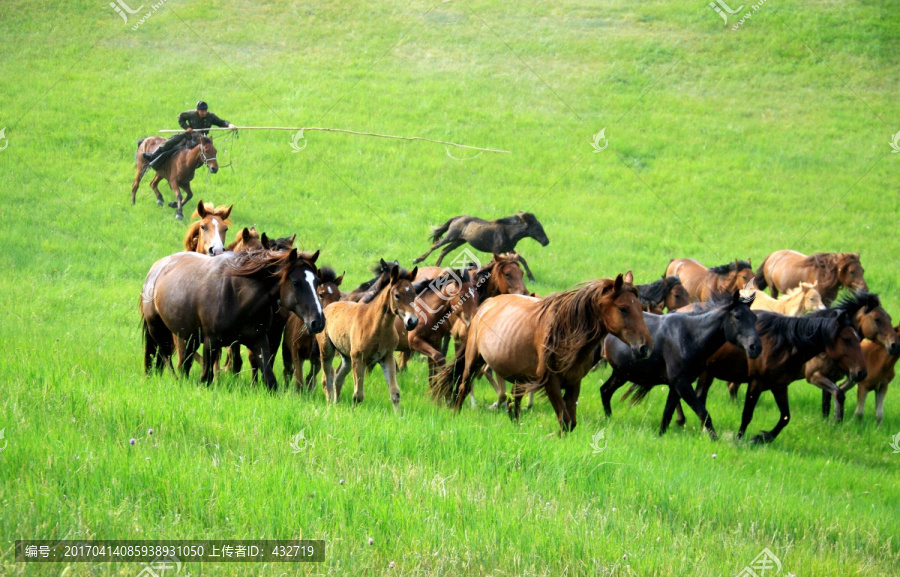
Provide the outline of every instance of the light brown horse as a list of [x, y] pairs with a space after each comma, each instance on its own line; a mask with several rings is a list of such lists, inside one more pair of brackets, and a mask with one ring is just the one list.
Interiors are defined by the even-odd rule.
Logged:
[[261, 237], [254, 227], [246, 228], [245, 226], [238, 234], [236, 239], [231, 243], [225, 247], [225, 251], [234, 252], [241, 252], [255, 250], [260, 250], [264, 248]]
[[277, 383], [269, 365], [269, 349], [266, 331], [271, 321], [273, 304], [277, 302], [290, 311], [303, 317], [311, 332], [320, 332], [324, 327], [325, 318], [315, 291], [318, 252], [308, 256], [293, 250], [289, 252], [254, 251], [213, 257], [189, 252], [181, 252], [157, 261], [151, 268], [145, 280], [140, 300], [145, 346], [144, 366], [148, 373], [154, 365], [158, 369], [171, 365], [173, 334], [187, 345], [180, 367], [185, 375], [189, 373], [194, 354], [202, 341], [204, 347], [202, 380], [209, 384], [213, 378], [212, 361], [222, 347], [234, 342], [240, 342], [261, 356], [267, 386], [273, 391]]
[[[290, 312], [284, 328], [282, 348], [282, 356], [284, 371], [285, 383], [293, 382], [298, 392], [303, 388], [308, 392], [313, 390], [316, 376], [321, 368], [321, 361], [315, 337], [307, 331], [303, 319]], [[344, 275], [337, 276], [333, 268], [326, 266], [319, 269], [319, 285], [316, 290], [323, 309], [329, 305], [340, 300], [341, 293], [339, 287], [343, 280]], [[310, 361], [310, 372], [304, 379], [303, 366], [304, 361]]]
[[[487, 363], [504, 380], [528, 385], [529, 389], [544, 391], [555, 411], [562, 430], [569, 431], [577, 426], [576, 409], [582, 379], [593, 366], [594, 351], [608, 333], [612, 333], [629, 345], [637, 358], [645, 358], [651, 351], [652, 339], [644, 321], [637, 290], [631, 285], [631, 272], [616, 278], [591, 281], [564, 292], [553, 294], [541, 299], [517, 295], [498, 295], [482, 305], [472, 322], [466, 340], [456, 352], [454, 359], [430, 383], [433, 396], [454, 405], [458, 409], [471, 390], [472, 382], [479, 369]], [[518, 394], [516, 407], [522, 398]]]
[[[330, 304], [325, 310], [326, 328], [317, 338], [324, 372], [324, 386], [326, 397], [330, 402], [338, 402], [345, 377], [352, 369], [354, 382], [354, 403], [362, 402], [364, 397], [364, 378], [367, 369], [377, 363], [381, 365], [389, 389], [390, 397], [395, 409], [399, 409], [400, 391], [396, 378], [396, 365], [393, 355], [398, 343], [398, 336], [394, 326], [394, 317], [402, 318], [406, 330], [413, 330], [419, 322], [413, 303], [416, 295], [411, 282], [418, 270], [414, 269], [402, 277], [399, 266], [389, 266], [390, 272], [381, 275], [369, 300], [364, 299], [360, 302], [341, 301]], [[332, 365], [335, 354], [341, 355], [341, 364], [336, 374]]]
[[830, 306], [842, 286], [854, 291], [867, 291], [868, 287], [864, 279], [864, 271], [858, 253], [817, 253], [808, 256], [793, 250], [781, 250], [768, 255], [756, 272], [756, 285], [762, 290], [769, 288], [774, 297], [791, 288], [798, 286], [800, 282], [817, 283], [817, 289], [820, 293], [825, 304]]
[[[874, 391], [876, 400], [875, 417], [878, 424], [882, 422], [884, 414], [884, 401], [889, 386], [895, 375], [895, 366], [900, 355], [900, 351], [892, 353], [879, 343], [869, 340], [863, 340], [861, 346], [866, 363], [867, 371], [867, 377], [858, 383], [858, 402], [854, 415], [861, 420], [863, 416], [866, 399], [869, 392]], [[841, 386], [841, 390], [845, 392], [850, 391], [856, 382], [849, 379]], [[900, 325], [893, 328], [896, 335], [900, 340]]]
[[[182, 208], [193, 196], [190, 184], [197, 168], [206, 164], [212, 174], [218, 172], [217, 152], [210, 137], [200, 136], [194, 138], [189, 145], [179, 150], [167, 161], [154, 168], [156, 174], [150, 184], [160, 206], [164, 205], [164, 199], [158, 188], [158, 183], [165, 178], [176, 195], [176, 201], [168, 203], [170, 207], [176, 208], [176, 219], [183, 219]], [[135, 155], [136, 163], [136, 175], [132, 186], [131, 205], [135, 204], [136, 193], [142, 179], [150, 165], [144, 157], [142, 153], [152, 153], [167, 139], [156, 136], [152, 136], [138, 141], [138, 147]], [[187, 192], [187, 196], [182, 200], [181, 188]]]
[[801, 316], [806, 313], [826, 309], [821, 297], [816, 288], [816, 284], [801, 282], [799, 286], [791, 289], [776, 299], [757, 289], [755, 280], [751, 280], [740, 292], [743, 297], [755, 296], [751, 306], [752, 310], [775, 312], [790, 316]]
[[184, 238], [184, 250], [188, 252], [196, 252], [213, 256], [222, 254], [225, 250], [224, 244], [228, 228], [232, 223], [229, 216], [234, 205], [216, 207], [211, 203], [205, 203], [201, 199], [192, 216], [195, 220], [190, 224]]
[[743, 288], [754, 276], [750, 261], [736, 260], [732, 263], [709, 268], [694, 259], [684, 258], [671, 260], [667, 268], [664, 276], [678, 276], [688, 293], [691, 302], [706, 301], [718, 294], [730, 294]]

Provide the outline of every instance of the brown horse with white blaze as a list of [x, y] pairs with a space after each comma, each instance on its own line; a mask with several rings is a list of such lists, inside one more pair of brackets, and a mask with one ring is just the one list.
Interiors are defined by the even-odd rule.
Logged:
[[451, 403], [458, 410], [471, 389], [472, 382], [481, 367], [487, 364], [504, 380], [529, 385], [530, 390], [544, 390], [555, 411], [562, 431], [570, 431], [576, 427], [576, 408], [582, 379], [592, 368], [595, 349], [610, 332], [630, 346], [636, 358], [645, 358], [653, 348], [652, 339], [643, 318], [640, 302], [630, 272], [615, 279], [596, 280], [541, 299], [517, 295], [501, 295], [494, 297], [480, 307], [471, 324], [466, 341], [458, 349], [453, 360], [431, 382], [432, 397]]
[[864, 269], [861, 264], [859, 253], [816, 253], [808, 256], [793, 250], [781, 250], [768, 255], [756, 272], [756, 283], [760, 290], [770, 288], [772, 295], [777, 298], [780, 293], [797, 286], [802, 282], [815, 283], [825, 305], [830, 305], [835, 299], [841, 286], [853, 291], [869, 291], [864, 278]]
[[[176, 196], [176, 201], [168, 203], [170, 207], [176, 208], [176, 219], [183, 219], [182, 208], [193, 196], [190, 184], [196, 170], [205, 164], [213, 175], [218, 171], [217, 152], [210, 137], [196, 135], [189, 145], [177, 151], [169, 160], [154, 168], [156, 173], [150, 185], [156, 196], [158, 205], [163, 207], [164, 199], [158, 188], [159, 181], [166, 179]], [[142, 179], [149, 168], [149, 164], [142, 153], [152, 153], [167, 140], [155, 135], [138, 141], [138, 147], [135, 155], [136, 163], [136, 175], [132, 185], [131, 204], [135, 204], [136, 193]], [[187, 192], [187, 196], [182, 200], [181, 188]]]
[[682, 284], [687, 291], [691, 302], [706, 301], [719, 294], [730, 294], [743, 288], [754, 276], [750, 261], [736, 260], [732, 263], [714, 267], [707, 267], [696, 260], [687, 258], [671, 260], [665, 272], [665, 277], [678, 276]]
[[197, 208], [191, 216], [197, 219], [190, 224], [184, 238], [184, 251], [193, 252], [215, 256], [222, 254], [226, 249], [224, 245], [227, 231], [232, 222], [230, 216], [233, 205], [216, 207], [211, 203], [205, 203], [200, 199]]

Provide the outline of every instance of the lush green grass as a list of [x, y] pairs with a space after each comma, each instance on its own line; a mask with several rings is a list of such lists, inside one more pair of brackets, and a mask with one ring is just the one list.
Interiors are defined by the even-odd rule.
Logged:
[[[455, 415], [428, 402], [422, 362], [401, 376], [403, 414], [393, 415], [382, 378], [374, 372], [364, 405], [328, 407], [321, 396], [270, 395], [227, 376], [210, 389], [170, 377], [143, 377], [136, 305], [143, 278], [152, 262], [179, 249], [185, 226], [153, 203], [146, 180], [134, 208], [128, 205], [135, 140], [174, 125], [176, 115], [202, 97], [223, 117], [244, 125], [316, 125], [431, 137], [512, 150], [462, 161], [450, 159], [440, 146], [309, 132], [307, 150], [293, 155], [288, 132], [246, 132], [236, 141], [217, 141], [226, 170], [196, 180], [198, 197], [234, 204], [235, 227], [253, 224], [275, 237], [292, 233], [357, 284], [377, 257], [411, 259], [424, 251], [429, 227], [462, 212], [495, 218], [523, 209], [537, 213], [552, 241], [546, 249], [527, 239], [519, 245], [539, 279], [532, 288], [543, 295], [581, 281], [633, 269], [639, 281], [655, 280], [672, 257], [691, 256], [712, 265], [782, 249], [861, 251], [867, 279], [891, 312], [900, 311], [895, 157], [888, 147], [898, 100], [898, 12], [892, 2], [769, 1], [735, 33], [703, 2], [449, 2], [307, 4], [172, 0], [134, 32], [103, 2], [6, 2], [0, 5], [0, 121], [10, 145], [0, 153], [0, 220], [5, 248], [0, 255], [0, 424], [9, 445], [0, 453], [0, 574], [60, 574], [62, 565], [15, 565], [11, 543], [20, 538], [318, 538], [328, 540], [327, 561], [317, 566], [191, 565], [193, 575], [363, 574], [514, 575], [734, 575], [768, 546], [795, 575], [893, 575], [900, 560], [897, 463], [887, 442], [900, 428], [899, 405], [890, 394], [882, 428], [867, 420], [836, 425], [818, 417], [818, 391], [801, 382], [791, 387], [793, 422], [771, 447], [734, 441], [741, 411], [718, 385], [709, 407], [724, 438], [709, 442], [695, 421], [658, 439], [663, 390], [635, 409], [616, 403], [611, 421], [602, 416], [598, 391], [604, 372], [586, 377], [577, 430], [561, 439], [550, 407], [542, 401], [517, 426], [484, 407]], [[139, 565], [71, 566], [67, 574], [134, 575]], [[766, 395], [750, 430], [770, 429], [778, 414]], [[605, 126], [610, 148], [594, 155], [590, 137]], [[288, 442], [301, 429], [312, 444], [295, 455]], [[608, 450], [594, 455], [590, 437], [604, 428]], [[482, 405], [492, 400], [484, 383], [475, 391]]]

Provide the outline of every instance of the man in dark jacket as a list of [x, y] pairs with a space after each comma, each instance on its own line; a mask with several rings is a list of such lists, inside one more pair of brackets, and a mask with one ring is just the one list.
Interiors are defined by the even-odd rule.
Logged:
[[174, 135], [159, 147], [151, 154], [144, 153], [143, 155], [152, 168], [156, 168], [164, 163], [180, 148], [193, 138], [192, 134], [195, 130], [202, 135], [207, 135], [209, 127], [216, 126], [235, 130], [236, 126], [208, 111], [207, 102], [199, 101], [195, 110], [185, 111], [178, 116], [178, 123], [186, 132]]

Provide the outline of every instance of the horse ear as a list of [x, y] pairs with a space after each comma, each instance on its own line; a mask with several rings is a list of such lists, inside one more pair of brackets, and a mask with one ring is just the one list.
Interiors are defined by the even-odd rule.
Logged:
[[309, 259], [312, 264], [315, 264], [320, 254], [320, 250], [317, 250], [316, 252], [311, 255], [310, 259]]
[[289, 261], [292, 263], [298, 260], [298, 253], [296, 248], [292, 248], [290, 253], [289, 256]]
[[296, 239], [296, 233], [292, 235], [289, 240], [291, 246], [293, 246], [294, 243]]
[[241, 233], [241, 237], [244, 242], [249, 242], [251, 238], [251, 234], [249, 229], [245, 227], [245, 228], [242, 229]]
[[388, 265], [383, 258], [381, 258], [379, 264], [380, 267], [382, 271], [386, 271], [390, 270]]
[[498, 253], [493, 253], [493, 260], [498, 262], [502, 260], [503, 257], [502, 256], [497, 254]]
[[408, 274], [407, 279], [412, 282], [416, 278], [418, 270], [417, 266]]
[[231, 212], [233, 207], [233, 204], [226, 209], [222, 216], [223, 219], [225, 219], [229, 218]]
[[270, 240], [267, 236], [265, 232], [263, 232], [260, 239], [262, 246], [267, 250], [271, 249], [270, 248]]
[[205, 218], [207, 213], [206, 212], [204, 203], [202, 199], [198, 202], [197, 212], [199, 216], [201, 219]]
[[340, 286], [344, 278], [344, 276], [345, 272], [342, 272], [342, 275], [341, 275], [334, 280], [334, 284], [337, 286]]
[[622, 288], [624, 283], [624, 279], [622, 274], [620, 273], [616, 278], [614, 282], [614, 292], [616, 293], [620, 292]]
[[633, 275], [631, 270], [628, 270], [625, 274], [623, 278], [624, 282], [628, 284], [633, 284]]
[[392, 284], [396, 282], [399, 278], [399, 266], [393, 265], [391, 265], [390, 272], [390, 281]]
[[751, 269], [752, 269], [752, 258], [748, 258], [747, 262]]

